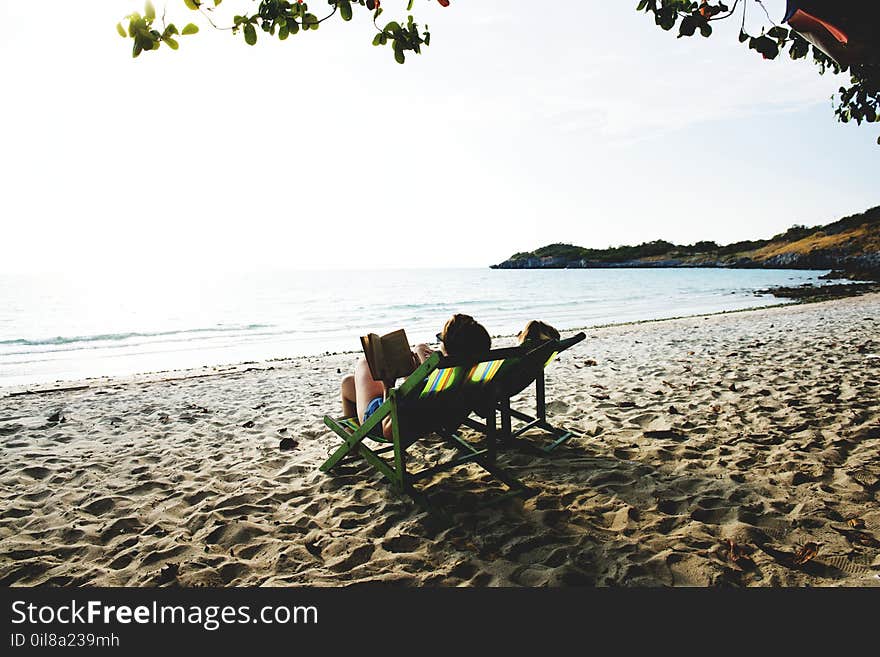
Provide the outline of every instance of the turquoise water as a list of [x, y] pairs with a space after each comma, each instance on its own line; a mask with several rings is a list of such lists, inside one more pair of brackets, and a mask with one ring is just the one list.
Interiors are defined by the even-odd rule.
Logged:
[[542, 319], [561, 329], [729, 310], [780, 303], [777, 298], [754, 295], [754, 289], [818, 281], [816, 271], [690, 269], [515, 270], [465, 269], [457, 270], [299, 271], [283, 273], [157, 276], [153, 273], [87, 277], [43, 276], [0, 276], [0, 386], [5, 386], [221, 364], [360, 349], [358, 336], [371, 331], [381, 333], [404, 327], [412, 342], [430, 341], [452, 312], [472, 314], [495, 335], [513, 335], [530, 319]]

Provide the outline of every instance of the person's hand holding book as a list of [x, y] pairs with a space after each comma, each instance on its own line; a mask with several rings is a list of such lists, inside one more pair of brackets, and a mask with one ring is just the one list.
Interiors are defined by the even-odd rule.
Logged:
[[416, 350], [413, 352], [414, 358], [414, 366], [417, 367], [429, 358], [434, 352], [428, 345], [424, 344], [420, 344], [416, 346]]

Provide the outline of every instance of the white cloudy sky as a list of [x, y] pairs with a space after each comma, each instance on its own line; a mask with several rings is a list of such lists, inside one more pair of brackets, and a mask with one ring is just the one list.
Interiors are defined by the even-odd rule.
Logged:
[[[482, 266], [556, 240], [597, 247], [662, 238], [685, 243], [707, 238], [723, 242], [774, 235], [794, 223], [817, 224], [878, 204], [876, 128], [837, 125], [829, 97], [842, 82], [803, 62], [765, 62], [735, 41], [736, 26], [712, 39], [677, 39], [634, 10], [636, 0], [594, 0], [541, 3], [518, 0], [454, 0], [450, 8], [416, 0], [415, 14], [432, 30], [432, 46], [399, 67], [388, 49], [374, 48], [367, 12], [358, 10], [351, 25], [332, 20], [317, 31], [248, 48], [241, 38], [211, 30], [179, 0], [167, 0], [169, 20], [200, 23], [201, 34], [181, 39], [181, 48], [130, 58], [130, 43], [118, 37], [114, 24], [143, 3], [126, 0], [43, 0], [37, 15], [28, 0], [0, 0], [3, 145], [0, 154], [3, 246], [0, 271], [139, 269], [181, 266], [220, 269], [281, 267]], [[384, 0], [385, 18], [404, 13], [406, 0]], [[764, 0], [774, 18], [780, 18], [784, 0]], [[249, 0], [226, 0], [223, 6], [240, 7]]]

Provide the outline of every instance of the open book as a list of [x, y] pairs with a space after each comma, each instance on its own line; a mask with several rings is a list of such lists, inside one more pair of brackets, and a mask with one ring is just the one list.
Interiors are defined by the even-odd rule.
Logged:
[[414, 371], [414, 362], [408, 339], [403, 328], [382, 336], [372, 333], [360, 338], [365, 356], [374, 380], [379, 381], [385, 381], [407, 376]]

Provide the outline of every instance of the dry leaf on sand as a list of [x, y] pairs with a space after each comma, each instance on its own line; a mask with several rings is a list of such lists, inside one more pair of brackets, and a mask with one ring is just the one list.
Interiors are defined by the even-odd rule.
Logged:
[[792, 561], [796, 565], [803, 565], [814, 559], [818, 555], [819, 549], [819, 544], [812, 542], [808, 542], [801, 547], [794, 553]]
[[750, 556], [752, 550], [750, 546], [737, 543], [731, 539], [725, 539], [724, 542], [727, 547], [726, 553], [725, 554], [728, 560], [736, 564], [743, 562], [749, 564], [753, 563]]

